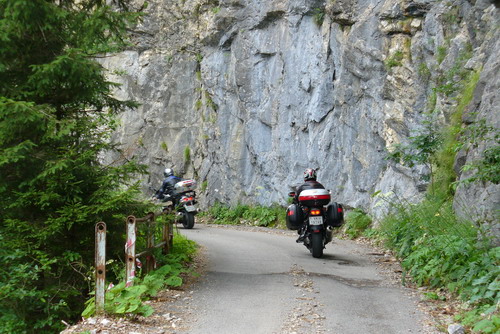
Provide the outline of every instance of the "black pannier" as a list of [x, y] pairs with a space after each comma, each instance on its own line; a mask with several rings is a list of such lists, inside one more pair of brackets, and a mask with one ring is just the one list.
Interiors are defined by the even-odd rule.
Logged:
[[339, 227], [343, 225], [344, 223], [344, 213], [343, 206], [338, 203], [334, 202], [330, 204], [329, 204], [327, 208], [326, 217], [327, 222], [329, 226], [335, 227]]
[[304, 215], [302, 209], [299, 205], [295, 204], [291, 204], [287, 209], [286, 214], [286, 224], [288, 229], [293, 230], [297, 230], [301, 228], [303, 224], [304, 220]]

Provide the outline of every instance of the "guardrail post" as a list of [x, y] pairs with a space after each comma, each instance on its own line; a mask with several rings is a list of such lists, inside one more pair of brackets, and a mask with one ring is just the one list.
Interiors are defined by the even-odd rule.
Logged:
[[125, 247], [126, 261], [126, 286], [133, 286], [133, 281], [135, 277], [135, 263], [136, 259], [135, 255], [136, 235], [136, 216], [129, 216], [127, 219], [127, 239]]
[[96, 314], [101, 314], [104, 312], [105, 296], [105, 274], [106, 252], [106, 224], [103, 222], [99, 222], [95, 227], [95, 238], [96, 242], [95, 247], [95, 255], [96, 277], [96, 287], [95, 300]]

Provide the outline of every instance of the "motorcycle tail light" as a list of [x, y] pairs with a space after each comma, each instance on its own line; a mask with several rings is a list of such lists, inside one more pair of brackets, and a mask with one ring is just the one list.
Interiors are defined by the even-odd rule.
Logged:
[[342, 213], [343, 211], [344, 210], [340, 207], [338, 207], [338, 213]]
[[317, 209], [314, 209], [310, 211], [311, 216], [312, 215], [315, 215], [316, 216], [321, 214], [321, 211]]

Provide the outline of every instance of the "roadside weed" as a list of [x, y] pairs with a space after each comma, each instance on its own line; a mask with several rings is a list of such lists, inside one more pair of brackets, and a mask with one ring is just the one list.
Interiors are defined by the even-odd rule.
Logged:
[[238, 225], [240, 224], [269, 227], [285, 227], [285, 208], [278, 205], [274, 205], [269, 207], [261, 206], [252, 206], [241, 204], [232, 207], [224, 205], [218, 202], [216, 202], [206, 213], [207, 216], [213, 219], [213, 223], [218, 224]]
[[344, 233], [351, 239], [359, 237], [371, 224], [372, 220], [366, 213], [359, 209], [355, 209], [347, 213], [345, 218]]

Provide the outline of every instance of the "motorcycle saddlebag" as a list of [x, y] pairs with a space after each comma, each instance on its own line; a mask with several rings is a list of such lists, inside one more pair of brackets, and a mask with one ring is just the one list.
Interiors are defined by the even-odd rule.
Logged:
[[286, 214], [286, 224], [288, 229], [293, 230], [297, 230], [301, 228], [303, 224], [304, 220], [304, 215], [302, 209], [299, 205], [295, 204], [291, 204], [287, 209]]
[[343, 225], [344, 223], [344, 213], [343, 206], [338, 203], [334, 202], [330, 204], [329, 204], [327, 208], [326, 216], [327, 224], [330, 226], [335, 227], [339, 227]]

